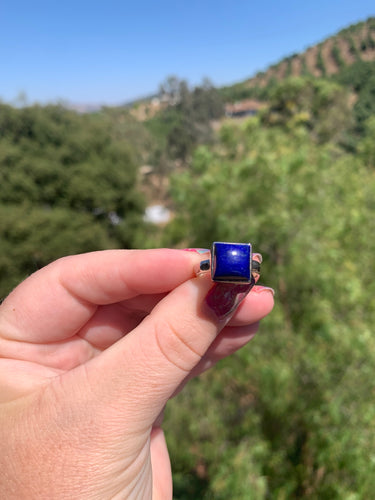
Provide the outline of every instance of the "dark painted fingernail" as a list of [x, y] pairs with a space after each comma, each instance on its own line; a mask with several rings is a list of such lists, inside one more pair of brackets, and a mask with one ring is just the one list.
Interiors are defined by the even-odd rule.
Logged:
[[233, 313], [252, 288], [254, 284], [242, 284], [220, 283], [215, 283], [208, 293], [205, 300], [207, 305], [211, 311], [213, 311], [219, 320], [224, 320]]

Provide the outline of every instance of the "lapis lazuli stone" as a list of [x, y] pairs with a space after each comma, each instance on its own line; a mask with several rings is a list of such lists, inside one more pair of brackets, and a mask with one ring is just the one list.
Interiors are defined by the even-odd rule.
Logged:
[[211, 259], [212, 257], [211, 272], [213, 281], [222, 282], [245, 283], [251, 283], [251, 265], [252, 253], [251, 244], [215, 242], [213, 242]]

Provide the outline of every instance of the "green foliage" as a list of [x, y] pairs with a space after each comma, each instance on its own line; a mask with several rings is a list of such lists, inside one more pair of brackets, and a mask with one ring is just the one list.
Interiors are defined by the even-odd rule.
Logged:
[[359, 61], [361, 60], [359, 51], [358, 50], [357, 46], [352, 36], [348, 36], [347, 39], [347, 40], [349, 44], [349, 49], [350, 53], [354, 56], [357, 61]]
[[335, 40], [333, 45], [332, 48], [331, 53], [332, 57], [336, 64], [339, 69], [343, 68], [345, 65], [345, 63], [342, 57], [341, 52], [337, 43], [337, 40]]
[[30, 204], [25, 203], [20, 205], [11, 204], [1, 205], [0, 218], [1, 237], [0, 242], [0, 296], [4, 297], [9, 291], [32, 272], [60, 257], [71, 254], [118, 246], [118, 242], [110, 236], [103, 226], [92, 215], [85, 213], [80, 213], [68, 208], [35, 207]]
[[368, 119], [370, 117], [375, 114], [375, 62], [367, 62], [361, 61], [345, 68], [336, 76], [336, 80], [352, 89], [357, 95], [357, 99], [354, 106], [353, 115], [356, 123], [354, 132], [359, 135], [363, 135], [365, 130], [365, 123]]
[[317, 55], [316, 66], [317, 68], [320, 72], [322, 76], [325, 76], [326, 74], [326, 69], [322, 54], [322, 45], [320, 45], [319, 48]]
[[131, 189], [136, 179], [136, 171], [130, 148], [127, 143], [113, 140], [111, 133], [101, 122], [98, 116], [79, 116], [59, 108], [50, 107], [44, 108], [35, 107], [16, 110], [2, 105], [0, 116], [1, 151], [0, 155], [1, 173], [0, 203], [20, 203], [24, 201], [49, 206], [62, 206], [87, 212], [100, 211], [107, 214], [113, 210], [121, 217], [138, 202]]
[[290, 57], [286, 59], [286, 63], [287, 65], [284, 77], [290, 77], [292, 74], [292, 67], [293, 57]]
[[309, 72], [306, 61], [306, 58], [303, 54], [301, 57], [300, 55], [301, 63], [301, 76], [306, 76], [310, 73]]
[[370, 30], [369, 33], [368, 32], [366, 43], [369, 50], [374, 50], [375, 48], [375, 40], [371, 34]]
[[211, 120], [220, 118], [224, 113], [224, 104], [221, 96], [208, 79], [204, 80], [200, 86], [190, 89], [187, 82], [174, 77], [169, 77], [161, 86], [160, 91], [161, 99], [169, 104], [164, 110], [148, 122], [149, 129], [161, 142], [162, 146], [159, 156], [163, 156], [161, 151], [165, 151], [165, 156], [170, 159], [186, 161], [197, 144], [210, 142], [212, 138]]
[[[250, 85], [246, 82], [242, 82], [229, 87], [224, 87], [219, 89], [220, 94], [221, 94], [224, 101], [229, 103], [239, 101], [246, 99], [256, 99], [263, 100], [267, 99], [269, 91], [274, 85], [278, 81], [273, 77], [268, 77], [266, 85], [261, 87], [258, 85]], [[259, 73], [255, 76], [263, 78], [269, 76], [265, 73]]]
[[108, 131], [111, 131], [111, 136], [116, 142], [120, 142], [127, 147], [132, 158], [137, 164], [149, 163], [150, 157], [154, 152], [157, 146], [153, 136], [142, 123], [132, 116], [128, 109], [121, 107], [106, 107], [101, 110], [99, 118], [103, 127], [106, 126]]
[[358, 147], [358, 152], [360, 156], [363, 160], [366, 165], [375, 169], [375, 114], [369, 118], [365, 124], [365, 130], [366, 132], [364, 138], [359, 142]]
[[[246, 84], [242, 82], [230, 86], [222, 87], [219, 91], [222, 96], [223, 100], [228, 103], [238, 101], [245, 99], [254, 97], [255, 89], [246, 85]], [[260, 76], [259, 74], [256, 76]]]
[[345, 36], [350, 35], [355, 35], [361, 32], [365, 26], [367, 26], [371, 29], [372, 26], [374, 25], [375, 19], [374, 17], [370, 17], [365, 21], [361, 21], [355, 24], [353, 24], [342, 30], [337, 34]]
[[275, 87], [269, 94], [269, 107], [263, 115], [262, 120], [265, 125], [293, 127], [300, 124], [312, 131], [314, 136], [321, 142], [332, 140], [339, 141], [343, 133], [350, 125], [350, 114], [349, 95], [346, 90], [335, 83], [323, 79], [305, 78], [300, 77], [285, 80]]
[[[316, 68], [320, 71], [322, 76], [326, 76], [326, 65], [321, 53], [322, 46], [329, 40], [333, 40], [333, 45], [331, 50], [331, 54], [339, 69], [343, 68], [350, 61], [345, 61], [338, 46], [338, 40], [344, 40], [348, 43], [350, 52], [357, 62], [362, 60], [362, 52], [369, 50], [373, 50], [375, 46], [375, 41], [374, 37], [375, 29], [375, 18], [371, 17], [366, 20], [350, 26], [342, 30], [332, 37], [324, 41], [318, 45], [318, 51], [316, 63]], [[301, 76], [311, 75], [306, 63], [306, 53], [294, 54], [269, 67], [266, 71], [257, 73], [253, 78], [219, 89], [226, 103], [251, 98], [255, 98], [267, 101], [270, 88], [269, 84], [272, 78], [279, 69], [281, 64], [286, 63], [286, 71], [282, 78], [289, 78], [292, 74], [291, 70], [292, 60], [297, 56], [301, 62]], [[259, 78], [263, 78], [269, 83], [261, 87], [259, 84]]]
[[6, 105], [0, 105], [0, 201], [1, 213], [0, 238], [3, 254], [1, 269], [0, 296], [5, 295], [16, 281], [61, 255], [117, 246], [131, 246], [142, 223], [143, 201], [136, 188], [137, 173], [134, 150], [125, 139], [123, 128], [106, 114], [80, 115], [57, 106], [42, 107], [38, 106], [16, 109]]
[[[264, 257], [262, 278], [276, 289], [276, 309], [263, 325], [262, 331], [250, 345], [190, 386], [167, 410], [167, 423], [172, 429], [169, 442], [178, 479], [186, 474], [203, 482], [201, 491], [195, 489], [191, 498], [281, 499], [300, 498], [337, 499], [346, 498], [371, 499], [375, 485], [375, 407], [371, 398], [375, 363], [375, 342], [372, 332], [375, 315], [375, 279], [373, 267], [375, 212], [373, 166], [345, 152], [330, 141], [323, 145], [311, 139], [309, 128], [298, 125], [265, 127], [257, 117], [240, 126], [228, 125], [221, 131], [220, 142], [214, 147], [200, 147], [195, 154], [191, 170], [174, 178], [173, 191], [177, 213], [170, 230], [176, 245], [179, 233], [183, 245], [208, 247], [213, 240], [234, 241], [251, 241]], [[331, 96], [329, 84], [319, 101], [324, 108]], [[317, 104], [317, 95], [309, 103]], [[363, 157], [368, 154], [364, 144]]]
[[367, 20], [367, 24], [370, 32], [372, 31], [373, 33], [375, 30], [375, 17], [371, 17]]
[[360, 45], [360, 49], [363, 53], [364, 52], [368, 50], [373, 50], [375, 47], [375, 40], [372, 38], [371, 33], [370, 31], [369, 31], [366, 37], [361, 40]]

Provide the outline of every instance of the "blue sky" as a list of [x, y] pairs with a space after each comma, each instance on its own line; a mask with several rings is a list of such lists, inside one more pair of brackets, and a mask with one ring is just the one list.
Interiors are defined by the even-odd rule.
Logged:
[[0, 4], [0, 99], [12, 103], [21, 92], [25, 93], [29, 102], [42, 102], [65, 100], [75, 103], [118, 104], [157, 91], [159, 84], [171, 74], [187, 79], [192, 84], [198, 84], [204, 76], [208, 77], [217, 85], [229, 84], [249, 77], [285, 56], [298, 52], [351, 24], [375, 15], [375, 0], [316, 0], [312, 2], [295, 1], [195, 0], [184, 1], [160, 0], [105, 1], [3, 0]]

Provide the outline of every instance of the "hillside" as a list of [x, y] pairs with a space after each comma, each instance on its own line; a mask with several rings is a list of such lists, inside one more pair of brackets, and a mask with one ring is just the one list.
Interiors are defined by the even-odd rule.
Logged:
[[350, 26], [342, 30], [318, 44], [310, 47], [306, 51], [286, 57], [263, 72], [259, 72], [253, 77], [242, 82], [223, 88], [223, 95], [230, 100], [234, 98], [248, 97], [252, 89], [262, 89], [275, 82], [280, 81], [290, 76], [304, 76], [309, 75], [317, 77], [327, 77], [338, 74], [345, 68], [358, 61], [369, 62], [375, 61], [375, 16], [364, 21]]

